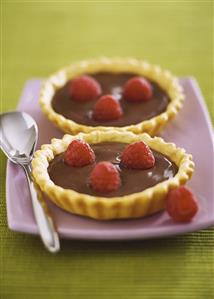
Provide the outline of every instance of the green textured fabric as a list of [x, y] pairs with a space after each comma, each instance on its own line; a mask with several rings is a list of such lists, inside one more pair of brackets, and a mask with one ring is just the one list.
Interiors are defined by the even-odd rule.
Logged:
[[[192, 75], [198, 80], [212, 117], [214, 116], [212, 101], [213, 97], [213, 12], [212, 1], [67, 1], [19, 1], [1, 0], [1, 32], [2, 36], [1, 75], [1, 111], [14, 110], [25, 81], [32, 77], [45, 77], [59, 68], [76, 60], [104, 55], [111, 56], [131, 56], [145, 59], [169, 69], [179, 76]], [[5, 201], [5, 170], [6, 160], [1, 152], [1, 170], [0, 174], [1, 186], [1, 211], [0, 215], [1, 243], [1, 298], [63, 298], [121, 298], [125, 299], [146, 298], [197, 298], [214, 298], [213, 278], [214, 274], [214, 230], [210, 229], [169, 239], [113, 243], [105, 243], [62, 240], [62, 250], [58, 255], [54, 256], [46, 252], [38, 237], [9, 231], [7, 227]]]

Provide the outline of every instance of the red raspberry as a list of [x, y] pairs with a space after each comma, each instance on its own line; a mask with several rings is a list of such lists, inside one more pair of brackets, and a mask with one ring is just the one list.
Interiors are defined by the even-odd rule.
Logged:
[[114, 96], [110, 95], [104, 95], [106, 96], [102, 96], [96, 103], [93, 112], [93, 118], [97, 121], [109, 121], [119, 119], [122, 115], [123, 114], [122, 109], [119, 102], [116, 100]]
[[91, 164], [95, 162], [95, 155], [89, 144], [81, 140], [73, 140], [68, 147], [64, 154], [64, 159], [67, 164], [74, 167], [81, 167], [86, 165]]
[[136, 103], [146, 101], [150, 99], [151, 99], [153, 93], [152, 92], [152, 87], [151, 85], [145, 78], [141, 77], [134, 77], [126, 82], [124, 86], [124, 92], [123, 92], [125, 100]]
[[70, 90], [69, 90], [71, 98], [76, 101], [83, 102], [94, 100], [96, 98], [101, 94], [101, 88], [99, 83], [93, 78], [89, 76], [85, 75], [82, 76], [74, 79], [73, 79], [70, 84]]
[[121, 183], [120, 177], [119, 173], [117, 169], [112, 163], [103, 161], [105, 162], [99, 162], [92, 171], [90, 175], [90, 184], [93, 189], [98, 192], [105, 193], [106, 193], [117, 190], [120, 187]]
[[136, 142], [126, 146], [121, 156], [121, 164], [129, 168], [138, 169], [147, 169], [153, 167], [155, 163], [155, 159], [152, 152], [148, 146], [143, 141], [137, 142]]
[[198, 210], [198, 206], [197, 201], [193, 194], [187, 187], [183, 186], [180, 187], [169, 191], [167, 196], [166, 199], [166, 209], [168, 213], [173, 219], [174, 221], [179, 222], [187, 222], [191, 220], [194, 217]]

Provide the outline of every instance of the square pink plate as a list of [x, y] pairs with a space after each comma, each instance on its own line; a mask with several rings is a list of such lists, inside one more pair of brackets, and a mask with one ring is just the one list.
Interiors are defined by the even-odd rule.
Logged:
[[[214, 225], [214, 216], [213, 161], [213, 139], [211, 123], [209, 117], [205, 104], [198, 86], [195, 80], [191, 78], [182, 78], [180, 81], [184, 89], [186, 98], [184, 106], [182, 110], [174, 121], [169, 124], [162, 135], [166, 141], [174, 142], [177, 146], [184, 147], [188, 152], [192, 154], [196, 165], [195, 172], [192, 179], [188, 185], [197, 197], [199, 201], [199, 211], [195, 218], [188, 224], [181, 224], [173, 223], [166, 212], [161, 212], [152, 216], [140, 219], [132, 220], [97, 221], [91, 219], [73, 215], [62, 210], [50, 202], [48, 204], [58, 228], [59, 233], [61, 237], [81, 239], [115, 240], [141, 239], [167, 236], [190, 232], [209, 227]], [[7, 207], [8, 225], [11, 230], [35, 234], [39, 234], [37, 228], [34, 218], [26, 180], [22, 169], [18, 166], [8, 162], [7, 169], [6, 187]], [[39, 139], [37, 149], [44, 143], [49, 143], [52, 137], [61, 138], [63, 134], [57, 129], [43, 116], [38, 105], [38, 95], [42, 80], [31, 80], [26, 83], [18, 108], [18, 109], [29, 113], [37, 122], [39, 129]]]

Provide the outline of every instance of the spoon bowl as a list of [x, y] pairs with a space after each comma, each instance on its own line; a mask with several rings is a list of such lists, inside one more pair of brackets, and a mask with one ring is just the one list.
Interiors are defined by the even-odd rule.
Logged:
[[0, 137], [1, 147], [3, 151], [7, 156], [11, 160], [15, 163], [20, 164], [27, 164], [31, 162], [32, 158], [36, 145], [38, 137], [38, 130], [37, 125], [33, 118], [29, 115], [23, 112], [14, 111], [0, 115]]

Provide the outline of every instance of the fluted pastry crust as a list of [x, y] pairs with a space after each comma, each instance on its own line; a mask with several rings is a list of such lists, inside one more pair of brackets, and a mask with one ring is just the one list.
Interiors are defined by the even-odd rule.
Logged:
[[[178, 148], [172, 143], [166, 143], [162, 138], [156, 137], [152, 138], [146, 133], [140, 134], [136, 134], [129, 132], [107, 131], [109, 132], [99, 131], [95, 131], [89, 134], [81, 133], [75, 136], [70, 135], [66, 135], [61, 139], [52, 139], [51, 144], [42, 146], [36, 153], [32, 163], [34, 179], [40, 188], [56, 205], [69, 212], [97, 219], [135, 218], [145, 216], [159, 211], [165, 208], [165, 197], [168, 191], [186, 183], [191, 177], [194, 170], [194, 164], [192, 160], [192, 156], [186, 153], [184, 149]], [[54, 184], [50, 178], [47, 169], [51, 160], [57, 155], [65, 151], [70, 142], [75, 139], [82, 139], [90, 144], [94, 144], [108, 141], [115, 142], [131, 143], [142, 140], [152, 149], [165, 155], [178, 166], [178, 173], [173, 177], [141, 192], [119, 197], [114, 197], [110, 198], [94, 196], [80, 193], [70, 189], [65, 189]]]
[[[184, 97], [181, 86], [176, 78], [169, 71], [163, 70], [158, 65], [152, 65], [146, 62], [131, 58], [110, 58], [102, 57], [104, 58], [92, 59], [72, 64], [68, 67], [62, 69], [47, 80], [45, 82], [42, 87], [39, 98], [39, 102], [42, 110], [47, 117], [58, 127], [65, 132], [71, 134], [76, 134], [80, 132], [88, 133], [95, 130], [110, 131], [113, 129], [119, 131], [130, 131], [138, 134], [144, 132], [145, 132], [151, 135], [155, 135], [164, 128], [167, 123], [176, 115], [181, 108], [183, 103]], [[67, 81], [82, 74], [92, 74], [99, 72], [121, 73], [126, 72], [136, 73], [136, 75], [141, 75], [155, 82], [168, 94], [170, 101], [167, 107], [166, 111], [148, 120], [146, 120], [134, 125], [130, 125], [122, 127], [118, 127], [96, 126], [96, 127], [79, 124], [71, 120], [66, 118], [62, 115], [55, 112], [52, 107], [51, 102], [54, 95], [55, 91], [65, 85]]]

